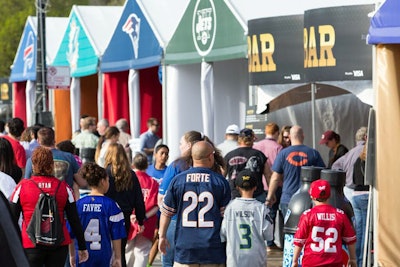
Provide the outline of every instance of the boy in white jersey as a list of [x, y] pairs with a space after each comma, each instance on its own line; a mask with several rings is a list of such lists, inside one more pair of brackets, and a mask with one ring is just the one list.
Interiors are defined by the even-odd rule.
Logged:
[[257, 180], [254, 174], [250, 170], [246, 169], [239, 173], [235, 181], [237, 188], [242, 197], [234, 199], [230, 202], [225, 211], [220, 234], [222, 242], [227, 242], [226, 248], [227, 260], [227, 267], [242, 266], [252, 266], [257, 267], [266, 266], [267, 255], [266, 252], [266, 241], [273, 239], [273, 229], [268, 208], [262, 203], [253, 198], [253, 194], [257, 186]]

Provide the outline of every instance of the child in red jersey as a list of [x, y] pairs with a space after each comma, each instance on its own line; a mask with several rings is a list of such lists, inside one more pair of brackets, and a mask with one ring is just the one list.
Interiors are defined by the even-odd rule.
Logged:
[[302, 267], [318, 266], [341, 267], [344, 265], [342, 255], [342, 241], [348, 245], [350, 255], [350, 259], [348, 266], [353, 267], [357, 267], [355, 249], [356, 235], [352, 225], [343, 211], [332, 206], [327, 203], [331, 192], [330, 184], [325, 180], [320, 179], [312, 182], [309, 192], [315, 207], [304, 212], [300, 218], [297, 231], [294, 237], [294, 253], [292, 266], [297, 267], [300, 254], [304, 246], [304, 253], [302, 263]]
[[158, 182], [151, 177], [145, 172], [148, 166], [148, 160], [145, 154], [137, 153], [133, 159], [132, 165], [139, 181], [143, 196], [146, 210], [146, 219], [144, 222], [144, 230], [138, 228], [137, 220], [135, 222], [136, 215], [132, 214], [131, 219], [132, 224], [131, 229], [128, 235], [128, 240], [125, 253], [127, 266], [146, 267], [149, 259], [149, 255], [152, 245], [152, 241], [157, 222], [157, 218], [156, 214], [158, 210], [157, 198], [159, 185]]

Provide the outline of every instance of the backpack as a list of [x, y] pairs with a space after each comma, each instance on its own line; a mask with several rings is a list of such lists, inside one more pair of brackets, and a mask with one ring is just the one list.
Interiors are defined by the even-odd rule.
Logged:
[[364, 181], [365, 173], [365, 161], [358, 157], [358, 158], [354, 164], [353, 167], [353, 183], [356, 185], [364, 186], [365, 185]]
[[27, 228], [27, 233], [32, 242], [36, 245], [53, 246], [58, 246], [64, 241], [64, 237], [63, 228], [58, 210], [56, 198], [57, 193], [61, 184], [61, 180], [58, 185], [55, 193], [53, 196], [48, 193], [46, 193], [39, 187], [37, 183], [30, 179], [28, 180], [31, 181], [37, 186], [37, 188], [41, 191], [32, 216]]

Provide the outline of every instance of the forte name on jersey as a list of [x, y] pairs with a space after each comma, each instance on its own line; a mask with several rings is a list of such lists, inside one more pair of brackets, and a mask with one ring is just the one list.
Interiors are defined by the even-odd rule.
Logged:
[[186, 182], [210, 182], [210, 174], [206, 173], [190, 173], [186, 175]]

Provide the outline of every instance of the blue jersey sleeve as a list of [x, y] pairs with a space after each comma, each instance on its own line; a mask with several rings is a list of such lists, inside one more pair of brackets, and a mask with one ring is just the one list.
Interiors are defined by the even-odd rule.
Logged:
[[231, 191], [230, 186], [228, 181], [223, 177], [222, 180], [223, 178], [224, 186], [224, 196], [222, 206], [225, 207], [228, 205], [231, 200]]
[[111, 224], [111, 229], [110, 233], [111, 237], [112, 240], [116, 240], [121, 239], [127, 237], [125, 226], [124, 216], [121, 210], [117, 205], [115, 202], [111, 207], [111, 216], [109, 216], [109, 220]]
[[174, 181], [170, 183], [163, 200], [163, 204], [160, 211], [166, 215], [171, 217], [177, 213], [177, 209], [178, 209], [177, 203], [175, 199], [175, 193], [174, 182], [177, 180], [174, 180]]
[[180, 168], [178, 163], [176, 162], [174, 162], [168, 166], [165, 172], [161, 183], [159, 188], [159, 192], [161, 195], [165, 195], [172, 180], [180, 171]]

